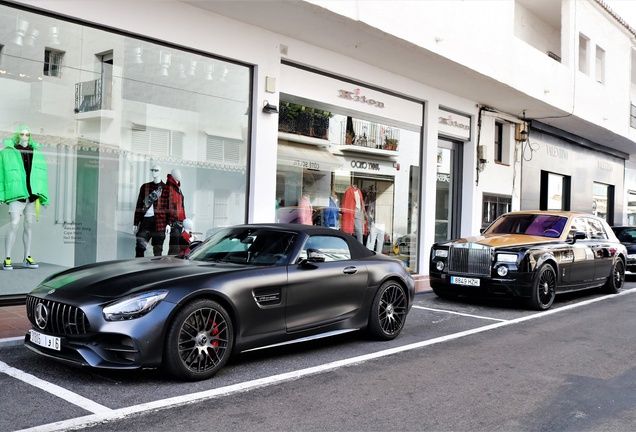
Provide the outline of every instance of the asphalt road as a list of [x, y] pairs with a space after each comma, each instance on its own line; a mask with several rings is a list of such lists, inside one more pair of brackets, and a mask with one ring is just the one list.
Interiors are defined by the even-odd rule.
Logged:
[[39, 357], [22, 347], [0, 349], [0, 430], [81, 430], [208, 431], [212, 430], [271, 431], [412, 431], [629, 431], [636, 422], [636, 371], [633, 366], [636, 349], [636, 322], [632, 316], [636, 306], [636, 282], [630, 280], [624, 293], [610, 297], [594, 291], [559, 297], [551, 310], [539, 314], [511, 301], [443, 301], [430, 292], [417, 295], [404, 332], [392, 342], [370, 342], [359, 332], [289, 347], [250, 352], [233, 359], [215, 378], [192, 384], [175, 381], [156, 372], [118, 373], [71, 368]]

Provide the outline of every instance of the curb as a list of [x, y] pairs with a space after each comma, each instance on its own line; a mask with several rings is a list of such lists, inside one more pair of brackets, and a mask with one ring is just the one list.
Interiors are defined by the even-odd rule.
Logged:
[[0, 339], [0, 348], [13, 347], [20, 346], [22, 345], [24, 341], [24, 337], [22, 336], [18, 336], [20, 337], [16, 337]]

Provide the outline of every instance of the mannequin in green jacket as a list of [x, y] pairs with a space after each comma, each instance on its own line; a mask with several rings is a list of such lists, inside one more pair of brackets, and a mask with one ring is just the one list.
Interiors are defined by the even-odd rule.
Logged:
[[28, 127], [20, 126], [14, 136], [4, 140], [5, 147], [0, 153], [0, 201], [9, 205], [9, 212], [11, 223], [5, 239], [6, 257], [3, 264], [3, 270], [12, 270], [11, 251], [14, 244], [21, 216], [24, 215], [24, 230], [23, 234], [24, 252], [23, 268], [38, 269], [38, 265], [31, 256], [32, 223], [39, 205], [48, 205], [48, 181], [46, 159], [39, 149], [40, 145], [31, 140], [31, 133]]

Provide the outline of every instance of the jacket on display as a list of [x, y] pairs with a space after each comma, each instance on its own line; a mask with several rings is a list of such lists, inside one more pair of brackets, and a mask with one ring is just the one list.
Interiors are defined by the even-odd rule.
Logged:
[[[155, 227], [156, 231], [165, 231], [168, 218], [168, 198], [169, 194], [165, 183], [162, 181], [158, 183], [152, 182], [146, 183], [141, 186], [135, 210], [134, 219], [134, 225], [139, 226], [150, 206], [153, 205]], [[148, 197], [153, 197], [153, 194], [161, 187], [161, 193], [151, 202], [149, 202]]]
[[46, 158], [39, 149], [40, 145], [30, 139], [28, 145], [32, 150], [32, 162], [31, 171], [29, 177], [29, 183], [27, 186], [27, 175], [21, 153], [16, 147], [20, 141], [18, 132], [29, 128], [21, 126], [12, 138], [8, 138], [4, 140], [5, 147], [0, 153], [0, 202], [10, 203], [14, 201], [23, 200], [27, 200], [33, 196], [38, 197], [41, 205], [48, 205], [49, 201], [48, 190], [48, 179], [46, 162]]
[[342, 214], [341, 227], [342, 231], [350, 234], [354, 232], [354, 220], [356, 216], [356, 203], [355, 194], [358, 194], [360, 205], [358, 217], [364, 217], [365, 206], [363, 197], [361, 192], [359, 189], [352, 186], [347, 189], [344, 194], [341, 203], [341, 210]]
[[176, 222], [174, 221], [180, 222], [187, 218], [186, 217], [184, 203], [184, 196], [181, 190], [179, 182], [170, 174], [167, 175], [166, 187], [168, 195], [169, 215], [168, 214], [169, 223]]

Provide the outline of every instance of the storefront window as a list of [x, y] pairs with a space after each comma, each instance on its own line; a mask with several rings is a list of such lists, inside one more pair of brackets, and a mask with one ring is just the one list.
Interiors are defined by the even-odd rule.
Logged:
[[592, 209], [592, 213], [608, 221], [608, 223], [613, 224], [613, 186], [612, 186], [595, 182], [593, 184]]
[[636, 191], [628, 191], [627, 215], [627, 225], [636, 225]]
[[419, 188], [419, 157], [420, 135], [418, 131], [381, 121], [367, 119], [362, 115], [355, 116], [324, 110], [316, 102], [315, 106], [294, 104], [283, 100], [279, 117], [279, 138], [276, 192], [277, 202], [277, 221], [317, 225], [342, 230], [354, 236], [368, 248], [379, 253], [398, 257], [413, 271], [417, 271], [417, 233], [419, 214], [417, 199]]
[[569, 210], [570, 206], [570, 177], [552, 173], [545, 171], [541, 171], [541, 178], [540, 210]]
[[[0, 155], [7, 155], [20, 142], [14, 137], [24, 128], [29, 129], [34, 154], [41, 154], [44, 160], [46, 189], [26, 196], [5, 190], [11, 175], [5, 162], [0, 169], [0, 189], [6, 192], [0, 199], [8, 202], [38, 198], [30, 230], [25, 223], [29, 210], [14, 206], [15, 213], [21, 216], [19, 223], [13, 223], [7, 207], [0, 215], [2, 245], [16, 272], [6, 272], [0, 284], [0, 296], [26, 293], [49, 274], [68, 267], [107, 260], [178, 253], [183, 241], [178, 235], [184, 229], [202, 239], [219, 227], [246, 222], [247, 125], [252, 73], [249, 67], [186, 51], [4, 6], [0, 10], [5, 39], [1, 41], [0, 84], [3, 96], [3, 145]], [[23, 266], [31, 272], [29, 284], [15, 282], [24, 279]], [[30, 255], [38, 267], [24, 265], [25, 255]], [[30, 242], [22, 242], [25, 228], [32, 234]]]

